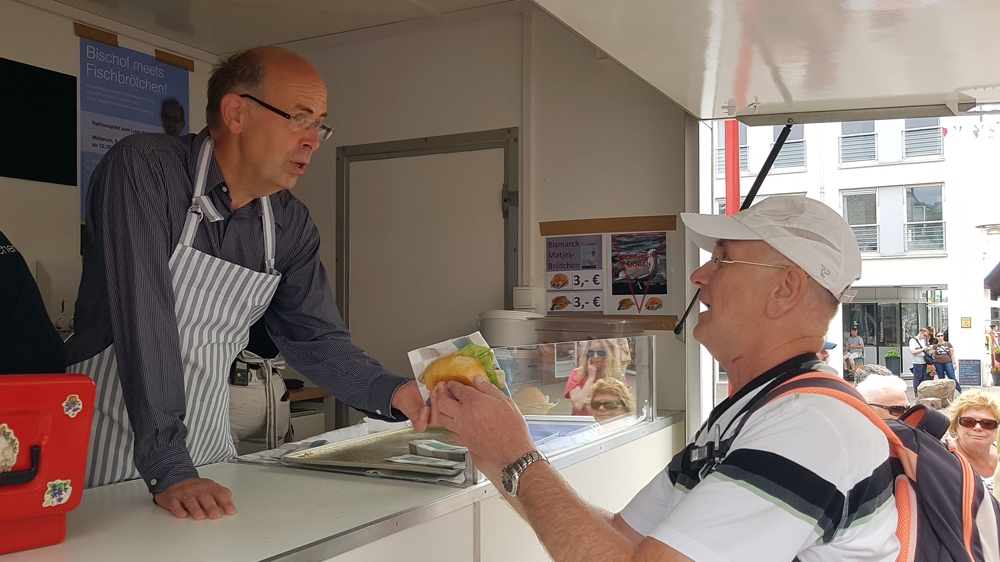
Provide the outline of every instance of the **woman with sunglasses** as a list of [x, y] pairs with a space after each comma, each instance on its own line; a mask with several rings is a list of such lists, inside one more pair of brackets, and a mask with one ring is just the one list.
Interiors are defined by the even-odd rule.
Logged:
[[572, 402], [572, 415], [591, 415], [589, 400], [593, 384], [599, 379], [608, 378], [620, 380], [628, 386], [624, 378], [622, 365], [620, 359], [621, 355], [615, 340], [593, 340], [586, 344], [586, 350], [578, 354], [579, 360], [578, 367], [572, 371], [567, 383], [564, 396]]
[[934, 344], [934, 349], [932, 354], [935, 364], [935, 369], [939, 379], [946, 377], [955, 381], [957, 391], [961, 393], [962, 389], [956, 376], [953, 363], [954, 351], [953, 345], [949, 343], [943, 332], [938, 332]]
[[590, 409], [597, 422], [602, 422], [635, 412], [635, 400], [630, 391], [621, 380], [610, 378], [603, 378], [595, 382], [592, 387], [589, 402]]
[[950, 434], [956, 437], [954, 443], [959, 453], [966, 457], [982, 478], [988, 489], [993, 492], [994, 474], [997, 467], [997, 451], [996, 444], [1000, 414], [1000, 400], [995, 395], [975, 390], [971, 390], [961, 395], [949, 406]]

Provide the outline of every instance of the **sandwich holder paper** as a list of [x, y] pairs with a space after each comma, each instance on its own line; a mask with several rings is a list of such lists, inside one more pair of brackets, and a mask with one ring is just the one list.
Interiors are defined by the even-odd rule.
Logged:
[[[438, 359], [454, 354], [470, 343], [486, 347], [490, 347], [479, 331], [469, 335], [445, 341], [409, 352], [408, 357], [421, 394], [425, 402], [429, 404], [430, 391], [424, 382], [423, 374], [428, 366]], [[497, 379], [504, 386], [500, 389], [506, 396], [510, 396], [505, 372], [500, 368], [495, 356], [491, 351], [494, 370], [497, 374]]]

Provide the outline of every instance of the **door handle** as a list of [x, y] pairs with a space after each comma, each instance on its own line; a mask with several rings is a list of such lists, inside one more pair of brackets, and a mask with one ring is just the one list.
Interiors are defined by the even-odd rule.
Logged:
[[40, 451], [41, 447], [38, 445], [33, 445], [30, 450], [31, 461], [32, 465], [28, 470], [0, 473], [0, 487], [12, 486], [24, 484], [28, 483], [34, 480], [38, 473], [40, 457]]

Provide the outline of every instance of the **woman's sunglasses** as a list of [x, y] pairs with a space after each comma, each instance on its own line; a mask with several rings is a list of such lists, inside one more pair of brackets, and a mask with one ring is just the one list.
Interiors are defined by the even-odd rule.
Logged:
[[604, 409], [605, 410], [611, 410], [620, 408], [624, 407], [624, 403], [621, 401], [591, 401], [590, 406], [592, 410]]
[[978, 420], [973, 418], [965, 417], [960, 417], [957, 421], [960, 426], [971, 429], [974, 428], [978, 423], [984, 430], [991, 431], [997, 429], [999, 422], [997, 420], [987, 419]]
[[870, 404], [870, 406], [885, 409], [894, 417], [898, 418], [904, 413], [905, 413], [908, 408], [907, 406], [886, 406], [878, 404]]
[[607, 353], [603, 350], [598, 350], [592, 349], [587, 351], [587, 357], [595, 357], [604, 358], [606, 354]]

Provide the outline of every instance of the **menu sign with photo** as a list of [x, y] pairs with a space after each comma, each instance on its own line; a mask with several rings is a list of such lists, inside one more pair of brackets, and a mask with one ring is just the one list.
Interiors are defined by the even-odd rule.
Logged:
[[670, 313], [667, 298], [668, 291], [667, 280], [667, 232], [649, 232], [645, 233], [607, 234], [610, 266], [605, 290], [608, 314], [636, 315], [665, 314]]
[[546, 314], [552, 315], [583, 314], [602, 314], [604, 309], [604, 263], [602, 250], [603, 242], [601, 235], [546, 237]]

